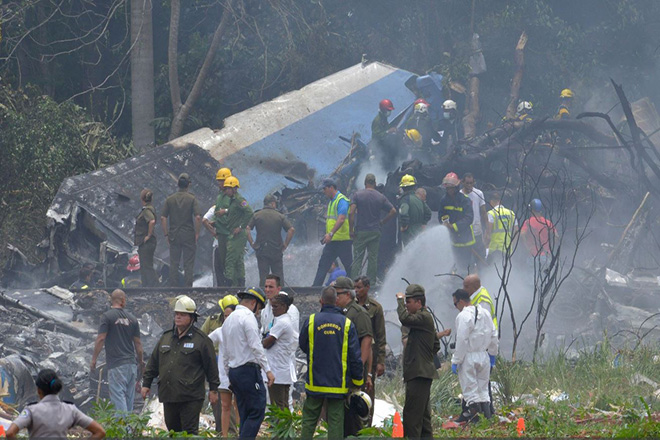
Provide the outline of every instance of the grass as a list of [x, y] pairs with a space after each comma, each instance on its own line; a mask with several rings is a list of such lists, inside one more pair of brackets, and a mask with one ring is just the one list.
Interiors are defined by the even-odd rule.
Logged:
[[[522, 417], [525, 422], [525, 437], [573, 437], [577, 436], [622, 437], [660, 436], [660, 402], [654, 393], [660, 386], [653, 382], [660, 382], [660, 353], [657, 348], [643, 346], [633, 350], [614, 351], [606, 339], [594, 348], [580, 352], [576, 358], [568, 360], [563, 352], [557, 352], [534, 364], [519, 361], [514, 363], [499, 359], [491, 379], [497, 386], [495, 397], [498, 417], [459, 429], [443, 430], [441, 424], [460, 413], [457, 397], [461, 391], [457, 377], [444, 369], [439, 374], [439, 379], [434, 381], [431, 394], [433, 424], [435, 436], [464, 437], [506, 437], [517, 436], [517, 420]], [[379, 385], [376, 396], [403, 406], [404, 391], [400, 371], [393, 378]]]

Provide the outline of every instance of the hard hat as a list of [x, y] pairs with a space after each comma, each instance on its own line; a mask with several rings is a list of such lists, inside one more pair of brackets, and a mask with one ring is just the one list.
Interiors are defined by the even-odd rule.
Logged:
[[196, 305], [194, 301], [190, 297], [186, 295], [181, 295], [176, 298], [176, 302], [174, 306], [174, 311], [183, 313], [196, 314]]
[[252, 287], [244, 291], [237, 294], [240, 299], [244, 299], [246, 297], [251, 297], [257, 300], [263, 307], [265, 304], [265, 294], [261, 288], [257, 287]]
[[517, 111], [520, 114], [524, 113], [522, 112], [526, 112], [528, 113], [532, 111], [533, 107], [532, 103], [528, 101], [523, 101], [518, 104]]
[[443, 187], [454, 187], [459, 185], [460, 180], [457, 174], [453, 172], [449, 172], [443, 179], [442, 184]]
[[131, 272], [136, 271], [140, 269], [140, 262], [139, 257], [138, 255], [134, 255], [129, 259], [127, 268], [126, 269]]
[[560, 98], [572, 98], [574, 97], [574, 93], [570, 89], [566, 88], [568, 89], [564, 89], [561, 91]]
[[392, 101], [388, 99], [384, 99], [380, 101], [379, 106], [380, 111], [390, 111], [394, 110], [394, 107]]
[[422, 103], [428, 106], [430, 106], [430, 104], [423, 98], [418, 98], [418, 99], [414, 101], [414, 106], [420, 103]]
[[232, 176], [231, 170], [228, 168], [220, 168], [217, 172], [216, 176], [216, 180], [224, 180]]
[[239, 180], [235, 177], [233, 176], [231, 176], [226, 179], [225, 178], [224, 185], [223, 185], [225, 188], [230, 187], [238, 187], [240, 188]]
[[422, 141], [422, 137], [418, 130], [414, 129], [407, 129], [409, 130], [405, 130], [405, 133], [408, 138], [415, 143], [419, 143]]
[[424, 103], [420, 102], [420, 103], [415, 104], [414, 109], [415, 113], [421, 113], [423, 114], [428, 112], [428, 105]]
[[416, 180], [414, 176], [407, 174], [401, 178], [400, 185], [400, 187], [407, 187], [416, 185]]
[[368, 417], [371, 411], [372, 403], [370, 396], [365, 392], [361, 390], [356, 390], [351, 393], [349, 397], [349, 410], [355, 413], [362, 418]]
[[541, 200], [539, 199], [533, 199], [530, 204], [530, 208], [535, 211], [540, 212], [543, 210], [543, 206]]
[[224, 297], [218, 301], [219, 306], [220, 306], [223, 311], [227, 306], [234, 305], [238, 305], [239, 302], [236, 296], [229, 294]]
[[455, 101], [451, 100], [447, 100], [443, 102], [442, 106], [443, 110], [455, 110], [457, 109], [457, 105]]

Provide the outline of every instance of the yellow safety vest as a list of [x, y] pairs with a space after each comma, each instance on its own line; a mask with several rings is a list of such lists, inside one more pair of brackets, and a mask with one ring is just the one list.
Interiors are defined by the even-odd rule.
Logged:
[[511, 236], [513, 232], [513, 227], [515, 223], [515, 213], [512, 211], [500, 205], [498, 207], [493, 209], [488, 212], [494, 219], [493, 227], [490, 240], [489, 249], [491, 251], [498, 251], [505, 252], [510, 246], [511, 240]]
[[492, 319], [496, 330], [498, 329], [498, 325], [496, 316], [496, 312], [494, 304], [492, 298], [489, 293], [485, 287], [481, 287], [477, 292], [475, 292], [474, 296], [471, 300], [471, 304], [476, 306], [481, 303], [485, 303], [489, 306]]
[[[326, 233], [330, 233], [336, 224], [338, 217], [338, 204], [341, 199], [350, 202], [348, 198], [343, 195], [342, 193], [338, 192], [334, 200], [331, 201], [328, 205], [326, 217]], [[350, 232], [348, 215], [341, 227], [334, 234], [331, 241], [343, 241], [350, 240]]]

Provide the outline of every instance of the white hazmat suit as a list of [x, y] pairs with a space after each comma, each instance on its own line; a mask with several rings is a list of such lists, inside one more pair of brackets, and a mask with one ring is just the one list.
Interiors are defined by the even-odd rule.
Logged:
[[470, 305], [464, 307], [462, 311], [458, 314], [455, 321], [456, 335], [456, 347], [452, 357], [452, 364], [458, 364], [458, 376], [464, 399], [468, 405], [479, 403], [489, 402], [488, 385], [490, 377], [490, 360], [488, 355], [498, 355], [498, 337], [490, 313], [484, 308]]

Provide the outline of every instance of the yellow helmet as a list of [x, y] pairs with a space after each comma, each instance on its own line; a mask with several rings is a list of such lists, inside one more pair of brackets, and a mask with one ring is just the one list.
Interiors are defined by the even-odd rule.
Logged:
[[569, 89], [564, 89], [561, 91], [560, 98], [573, 98], [574, 96], [573, 92]]
[[229, 294], [224, 297], [218, 301], [218, 303], [222, 310], [224, 311], [227, 306], [233, 305], [237, 305], [240, 303], [239, 302], [236, 296]]
[[416, 180], [414, 176], [407, 174], [401, 178], [400, 185], [400, 187], [407, 187], [416, 185]]
[[216, 180], [224, 180], [232, 176], [231, 170], [228, 168], [220, 168], [217, 173], [216, 176]]
[[224, 187], [238, 187], [240, 188], [239, 180], [235, 177], [233, 176], [229, 176], [231, 177], [226, 178], [224, 182]]
[[414, 129], [409, 129], [404, 131], [407, 137], [411, 140], [416, 143], [418, 143], [422, 141], [422, 137], [418, 130]]

